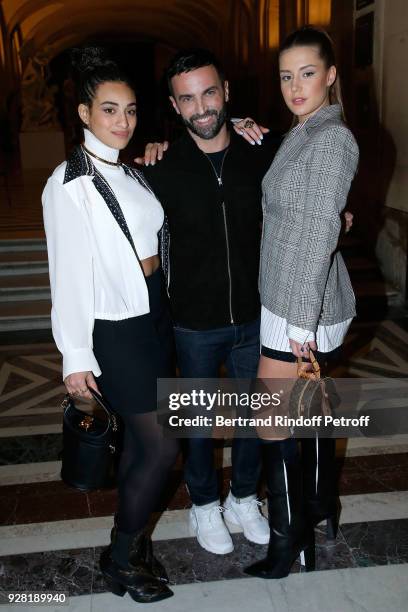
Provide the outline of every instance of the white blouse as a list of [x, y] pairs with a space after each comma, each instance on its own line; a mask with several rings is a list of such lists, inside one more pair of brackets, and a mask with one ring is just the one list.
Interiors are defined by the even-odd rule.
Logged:
[[[51, 319], [53, 335], [58, 348], [63, 356], [63, 378], [74, 372], [91, 371], [98, 377], [101, 372], [93, 352], [92, 336], [95, 319], [122, 320], [149, 312], [148, 292], [143, 272], [129, 243], [102, 197], [93, 185], [92, 176], [83, 175], [64, 183], [64, 179], [67, 162], [63, 162], [54, 172], [48, 180], [42, 196], [44, 223], [46, 233], [52, 301]], [[164, 215], [162, 207], [155, 197], [134, 179], [126, 174], [121, 166], [110, 166], [91, 157], [93, 165], [105, 178], [119, 203], [125, 217], [140, 260], [158, 254], [158, 233], [163, 223]], [[103, 144], [89, 131], [85, 129], [85, 146], [100, 158], [117, 162], [119, 151]]]
[[279, 351], [292, 352], [289, 342], [289, 338], [294, 340], [302, 344], [316, 340], [318, 350], [321, 352], [329, 352], [342, 345], [351, 323], [352, 319], [348, 319], [342, 322], [327, 326], [318, 325], [316, 333], [291, 325], [288, 325], [286, 319], [278, 316], [263, 306], [261, 307], [261, 323], [260, 340], [262, 345], [268, 348]]

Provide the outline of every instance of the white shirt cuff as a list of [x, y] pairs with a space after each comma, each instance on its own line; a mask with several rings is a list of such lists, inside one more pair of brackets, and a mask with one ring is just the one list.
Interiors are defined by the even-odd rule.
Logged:
[[83, 349], [78, 349], [63, 353], [63, 381], [69, 375], [74, 373], [91, 371], [96, 376], [100, 376], [102, 372], [91, 348], [85, 348]]
[[301, 344], [305, 344], [307, 342], [315, 341], [315, 334], [314, 332], [297, 327], [287, 323], [286, 331], [287, 337]]

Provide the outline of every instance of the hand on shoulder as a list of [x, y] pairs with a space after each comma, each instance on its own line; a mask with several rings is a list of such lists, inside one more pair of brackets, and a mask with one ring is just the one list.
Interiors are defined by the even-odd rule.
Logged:
[[270, 129], [260, 125], [251, 118], [247, 117], [242, 119], [231, 119], [233, 127], [236, 133], [243, 137], [248, 142], [253, 145], [257, 144], [262, 145], [263, 135], [269, 133]]
[[154, 166], [156, 162], [162, 160], [165, 152], [169, 147], [169, 141], [164, 141], [162, 142], [147, 143], [145, 149], [144, 156], [135, 158], [134, 161], [137, 164], [147, 166], [151, 165]]

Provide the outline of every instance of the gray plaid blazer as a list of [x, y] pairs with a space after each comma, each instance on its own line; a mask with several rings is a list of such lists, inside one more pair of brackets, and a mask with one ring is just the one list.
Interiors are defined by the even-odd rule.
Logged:
[[302, 126], [298, 125], [287, 134], [263, 180], [263, 204], [264, 222], [262, 238], [259, 286], [262, 304], [276, 315], [286, 319], [288, 324], [315, 332], [318, 325], [331, 325], [355, 316], [355, 298], [344, 260], [336, 248], [341, 227], [341, 213], [345, 207], [351, 182], [358, 166], [358, 147], [352, 134], [343, 122], [339, 105], [331, 105], [321, 109]]

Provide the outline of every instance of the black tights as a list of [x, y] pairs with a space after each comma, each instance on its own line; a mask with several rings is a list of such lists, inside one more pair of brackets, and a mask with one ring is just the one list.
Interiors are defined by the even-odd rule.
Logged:
[[119, 466], [118, 481], [119, 504], [117, 518], [118, 530], [127, 533], [132, 533], [140, 530], [146, 526], [150, 515], [156, 506], [170, 470], [176, 459], [179, 449], [179, 440], [165, 437], [163, 428], [157, 421], [157, 413], [154, 411], [146, 413], [122, 416], [124, 431], [123, 448]]

